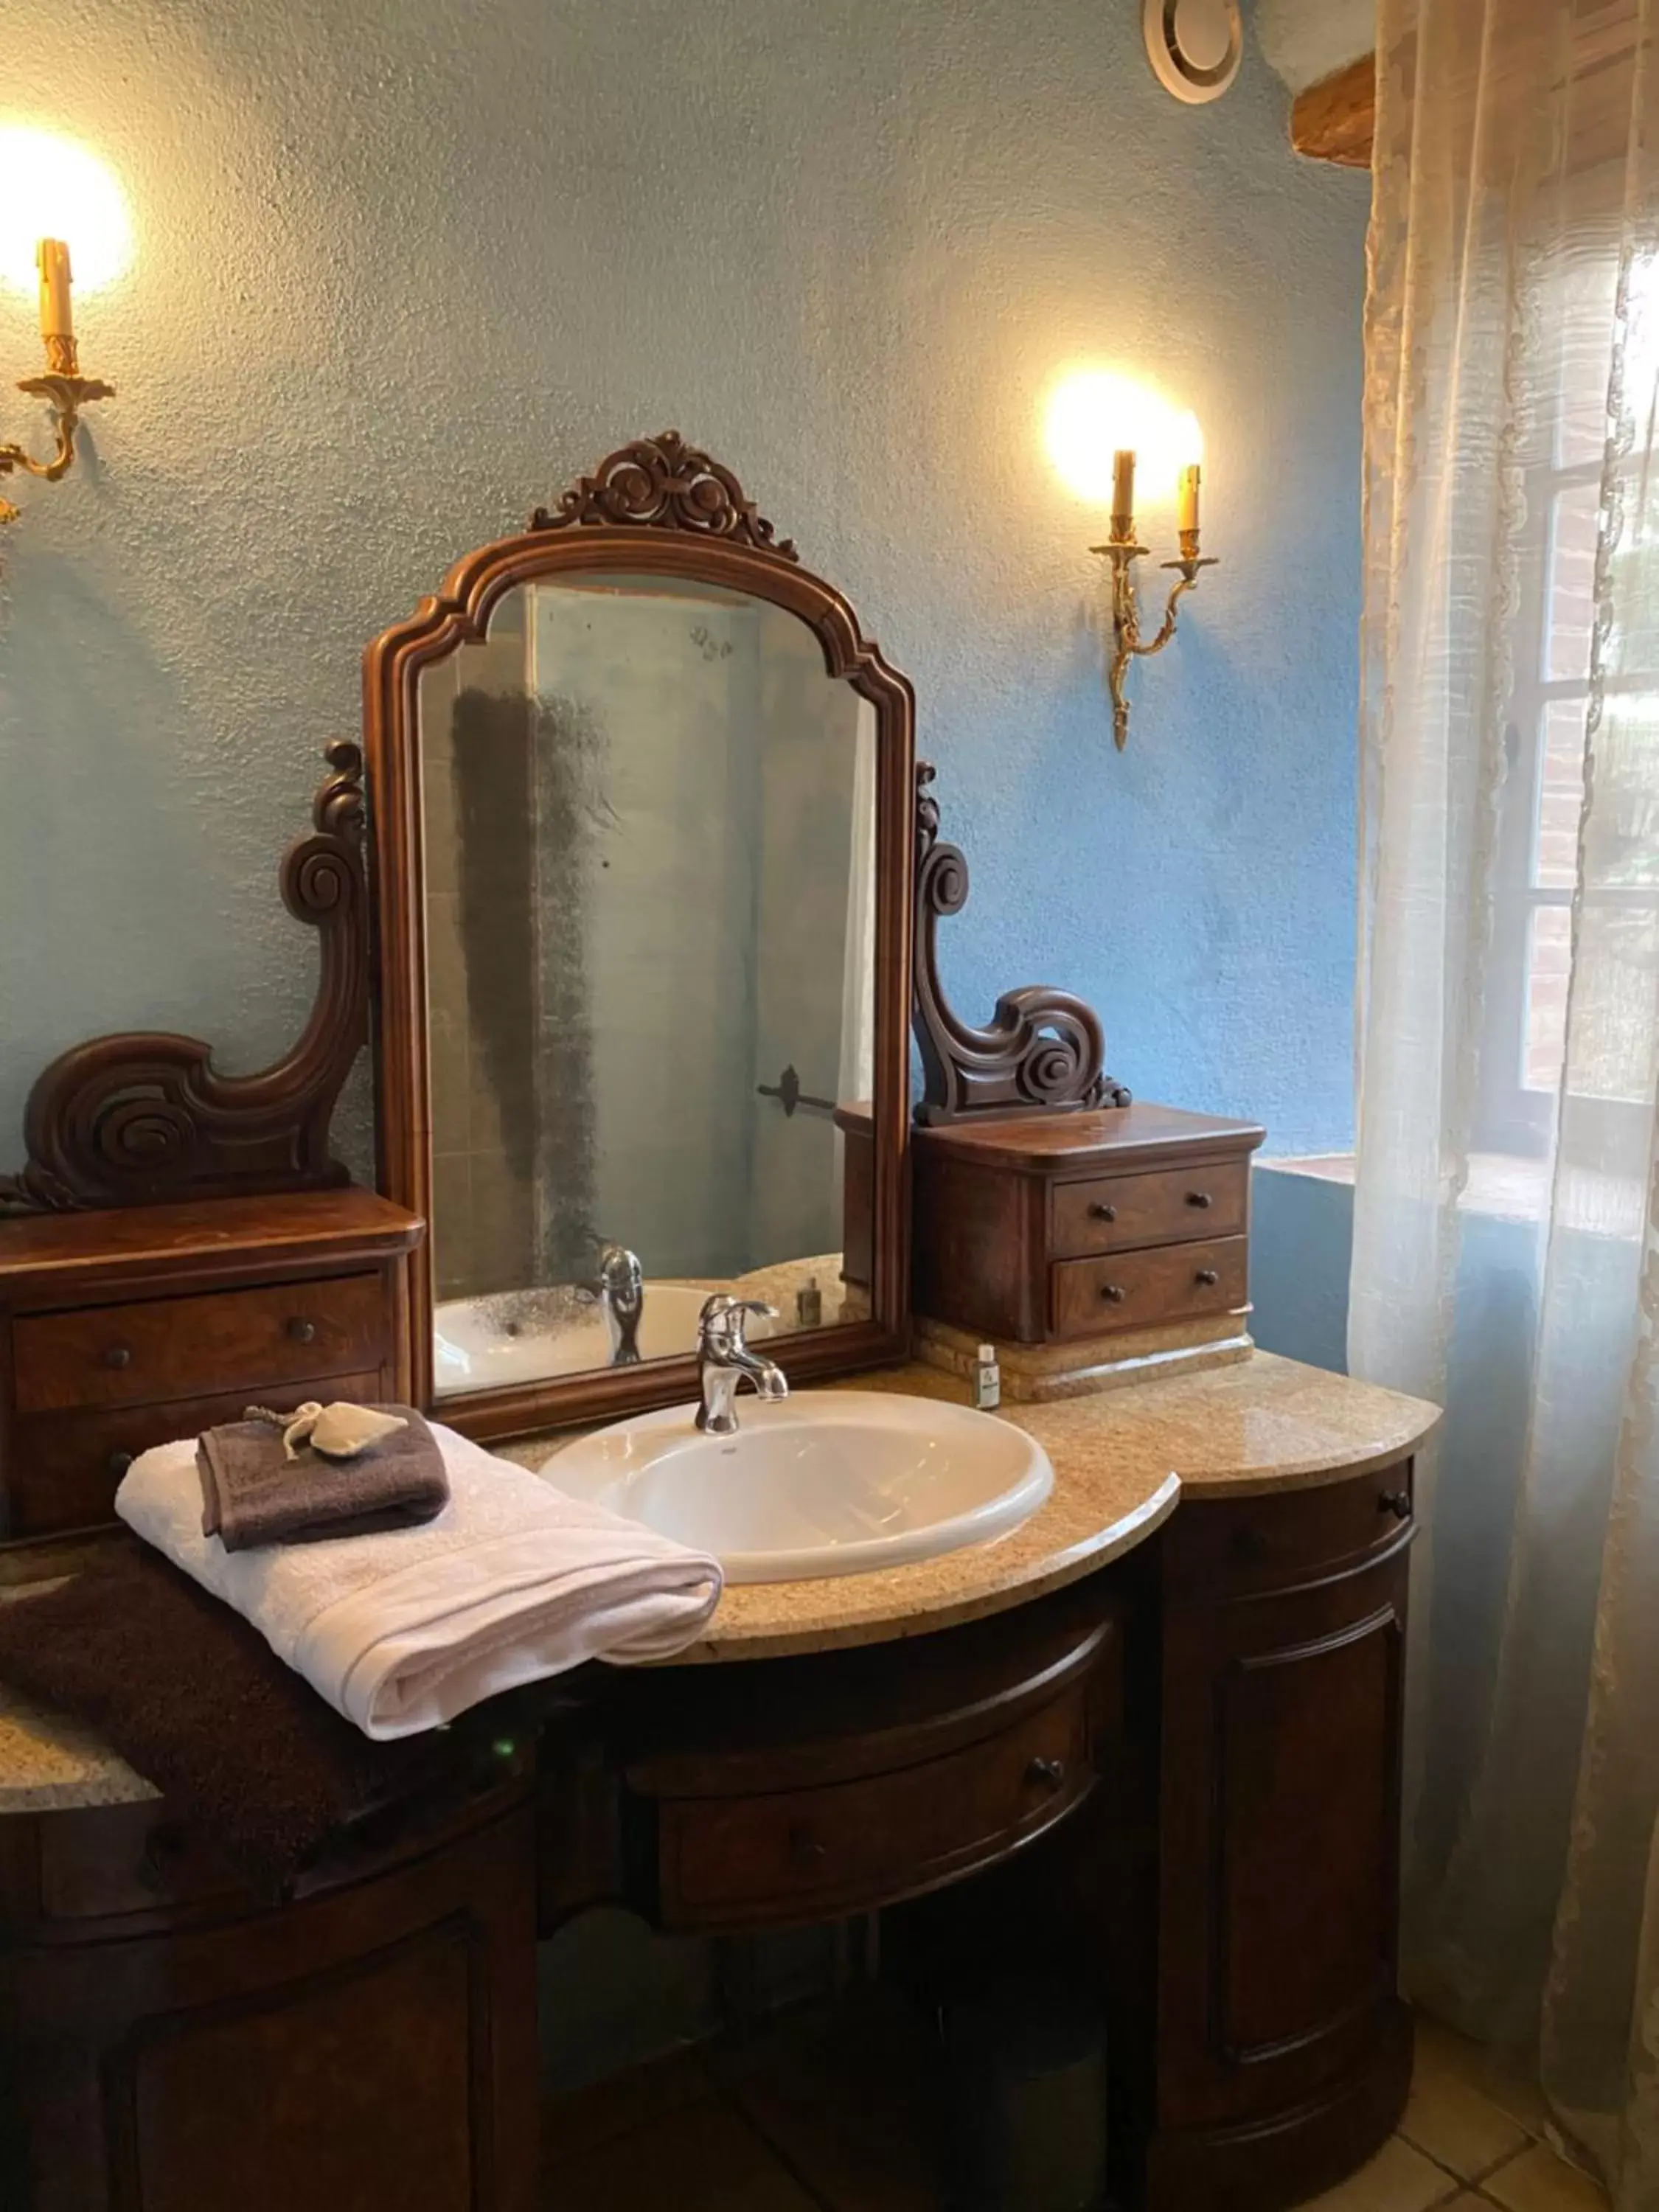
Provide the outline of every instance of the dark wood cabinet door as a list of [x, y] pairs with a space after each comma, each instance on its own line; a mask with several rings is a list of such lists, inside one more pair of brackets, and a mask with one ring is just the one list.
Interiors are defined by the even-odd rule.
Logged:
[[1171, 1611], [1166, 1618], [1160, 2104], [1164, 2122], [1198, 2124], [1247, 2117], [1264, 2102], [1291, 2103], [1352, 2063], [1395, 1996], [1397, 1915], [1400, 1743], [1407, 1562], [1404, 1553], [1338, 1582], [1285, 1596]]
[[7, 2212], [532, 2212], [536, 2191], [533, 1849], [528, 1807], [392, 1872], [284, 1907], [126, 1941], [42, 1945], [0, 1963], [0, 2034], [12, 2075], [15, 2196], [0, 2185]]
[[[1352, 2166], [1356, 2138], [1387, 2132], [1402, 2096], [1409, 2039], [1396, 1990], [1401, 1722], [1410, 1528], [1402, 1526], [1365, 1564], [1304, 1565], [1289, 1588], [1185, 1585], [1177, 1565], [1166, 1591], [1164, 1641], [1157, 2129], [1153, 2167], [1189, 2188], [1223, 2166], [1241, 2182], [1256, 2167], [1247, 2201], [1271, 2201], [1273, 2192], [1260, 2166], [1279, 2155], [1309, 2188]], [[1241, 1507], [1195, 1505], [1182, 1513], [1237, 1513]], [[1173, 2185], [1152, 2201], [1182, 2202]]]

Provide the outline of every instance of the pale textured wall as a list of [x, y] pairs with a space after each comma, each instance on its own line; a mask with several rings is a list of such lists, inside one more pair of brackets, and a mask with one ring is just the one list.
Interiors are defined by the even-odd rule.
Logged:
[[1295, 91], [1320, 82], [1373, 49], [1376, 37], [1376, 0], [1255, 0], [1255, 25], [1264, 53], [1270, 64]]
[[[949, 824], [975, 858], [975, 900], [950, 934], [951, 978], [976, 1016], [1000, 987], [1047, 978], [1090, 994], [1106, 1015], [1113, 1071], [1145, 1095], [1262, 1115], [1283, 1149], [1341, 1143], [1348, 1125], [1358, 382], [1364, 179], [1297, 163], [1285, 143], [1285, 91], [1254, 50], [1228, 99], [1185, 111], [1151, 79], [1130, 0], [504, 0], [465, 9], [441, 0], [10, 0], [1, 106], [92, 143], [125, 178], [141, 234], [132, 279], [82, 313], [88, 364], [121, 389], [93, 418], [94, 451], [7, 537], [0, 656], [0, 1165], [10, 1163], [26, 1082], [47, 1055], [93, 1030], [143, 1023], [205, 1032], [242, 1068], [281, 1046], [309, 1000], [313, 949], [274, 896], [276, 852], [303, 818], [323, 739], [357, 723], [359, 652], [472, 544], [503, 531], [621, 438], [673, 423], [725, 457], [915, 680]], [[1038, 457], [1036, 407], [1056, 367], [1085, 354], [1113, 355], [1176, 388], [1210, 427], [1208, 543], [1220, 555], [1171, 653], [1139, 672], [1132, 750], [1114, 757], [1084, 611], [1100, 520], [1055, 491]], [[0, 304], [0, 368], [21, 374], [36, 358], [27, 302]], [[15, 434], [28, 410], [6, 391], [0, 434]]]

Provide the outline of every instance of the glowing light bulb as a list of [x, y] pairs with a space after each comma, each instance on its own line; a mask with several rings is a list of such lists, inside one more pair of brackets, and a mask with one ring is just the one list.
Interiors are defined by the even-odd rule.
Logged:
[[131, 262], [133, 246], [131, 225], [119, 184], [105, 163], [77, 143], [28, 125], [0, 125], [0, 281], [33, 299], [40, 283], [35, 252], [42, 238], [61, 239], [69, 245], [76, 295], [82, 296], [122, 276]]
[[1066, 374], [1054, 389], [1046, 410], [1044, 443], [1048, 459], [1066, 487], [1080, 500], [1108, 503], [1113, 492], [1115, 453], [1133, 450], [1137, 459], [1136, 483], [1140, 499], [1152, 505], [1175, 500], [1182, 470], [1203, 459], [1203, 437], [1196, 416], [1178, 409], [1152, 389], [1115, 371], [1085, 368]]

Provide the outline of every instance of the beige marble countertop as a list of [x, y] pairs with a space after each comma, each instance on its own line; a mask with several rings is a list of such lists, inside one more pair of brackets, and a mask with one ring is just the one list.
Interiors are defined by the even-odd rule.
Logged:
[[[1005, 1404], [1000, 1414], [1042, 1443], [1055, 1468], [1055, 1488], [1038, 1513], [1000, 1539], [884, 1571], [726, 1589], [706, 1637], [670, 1665], [796, 1655], [921, 1635], [988, 1615], [1064, 1586], [1125, 1553], [1166, 1519], [1182, 1497], [1244, 1496], [1316, 1486], [1388, 1465], [1410, 1454], [1439, 1422], [1439, 1410], [1425, 1402], [1259, 1351], [1236, 1364], [1045, 1404]], [[890, 1390], [966, 1404], [966, 1383], [927, 1365], [916, 1364], [847, 1377], [836, 1388]], [[558, 1438], [507, 1445], [507, 1455], [540, 1467]]]
[[[884, 1572], [727, 1589], [706, 1637], [674, 1665], [799, 1654], [921, 1635], [1011, 1607], [1075, 1580], [1127, 1553], [1166, 1519], [1182, 1497], [1241, 1496], [1310, 1486], [1391, 1464], [1414, 1451], [1440, 1419], [1433, 1406], [1258, 1351], [1244, 1362], [1063, 1401], [1004, 1407], [1003, 1414], [1048, 1450], [1057, 1477], [1052, 1496], [1031, 1519], [999, 1540]], [[30, 1708], [0, 1685], [0, 1813], [133, 1802], [155, 1791], [88, 1731]], [[965, 1403], [966, 1386], [930, 1366], [915, 1364], [847, 1378], [841, 1387], [895, 1391]], [[559, 1437], [507, 1445], [504, 1455], [538, 1467], [558, 1449]]]
[[[93, 1729], [63, 1716], [38, 1708], [3, 1682], [0, 1682], [0, 1814], [52, 1811], [136, 1802], [155, 1797], [159, 1793], [103, 1742]], [[27, 1603], [57, 1585], [52, 1582], [0, 1589], [0, 1604]]]

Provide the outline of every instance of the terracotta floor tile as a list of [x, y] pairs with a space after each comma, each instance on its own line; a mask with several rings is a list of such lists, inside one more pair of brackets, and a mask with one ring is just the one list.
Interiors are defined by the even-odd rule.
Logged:
[[541, 2189], [542, 2212], [820, 2212], [817, 2204], [736, 2112], [721, 2102], [707, 2102], [675, 2112], [551, 2169]]
[[1565, 2161], [1546, 2145], [1534, 2145], [1489, 2176], [1481, 2185], [1484, 2194], [1510, 2212], [1607, 2212], [1608, 2199], [1599, 2185], [1579, 2169]]
[[1398, 2131], [1416, 2147], [1464, 2180], [1474, 2181], [1525, 2147], [1529, 2136], [1521, 2123], [1474, 2084], [1470, 2068], [1457, 2064], [1440, 2038], [1419, 2037], [1409, 2100]]
[[738, 2107], [767, 2141], [778, 2148], [817, 2196], [841, 2212], [944, 2212], [937, 2168], [938, 2123], [929, 2097], [931, 2045], [926, 2029], [892, 1994], [877, 1990], [768, 2032], [748, 2046], [721, 2051], [713, 2061], [714, 2070]]
[[715, 2088], [697, 2053], [688, 2051], [672, 2054], [547, 2100], [543, 2113], [543, 2164], [546, 2171], [581, 2157], [618, 2137], [714, 2097]]
[[1549, 2119], [1548, 2109], [1537, 2082], [1519, 2061], [1500, 2057], [1425, 2014], [1416, 2014], [1416, 2047], [1419, 2064], [1429, 2063], [1439, 2075], [1449, 2075], [1464, 2081], [1504, 2112], [1531, 2136], [1541, 2137]]
[[1459, 2181], [1397, 2135], [1390, 2138], [1368, 2164], [1337, 2187], [1312, 2201], [1304, 2212], [1429, 2212], [1429, 2207], [1444, 2204], [1459, 2194]]

